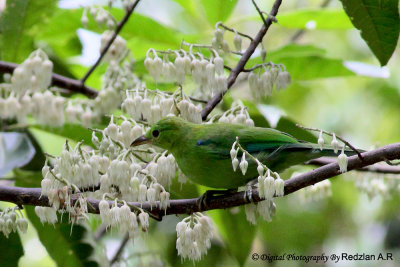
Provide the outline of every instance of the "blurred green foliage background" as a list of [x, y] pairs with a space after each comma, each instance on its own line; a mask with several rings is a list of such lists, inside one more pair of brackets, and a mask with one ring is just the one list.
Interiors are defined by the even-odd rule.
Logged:
[[[400, 55], [396, 50], [386, 67], [382, 67], [352, 24], [338, 1], [330, 1], [326, 8], [320, 8], [321, 1], [315, 0], [284, 1], [277, 17], [278, 23], [272, 25], [263, 42], [267, 52], [267, 60], [284, 64], [292, 77], [293, 85], [256, 104], [247, 90], [248, 84], [241, 78], [227, 96], [221, 108], [228, 108], [232, 99], [242, 99], [249, 107], [257, 126], [274, 126], [302, 139], [314, 139], [315, 137], [295, 127], [295, 123], [336, 132], [357, 147], [366, 149], [400, 141]], [[302, 203], [296, 194], [277, 200], [277, 213], [271, 224], [261, 220], [254, 226], [247, 222], [242, 208], [209, 212], [218, 229], [209, 254], [195, 266], [258, 266], [267, 264], [277, 266], [304, 266], [304, 261], [277, 261], [271, 263], [251, 260], [251, 253], [275, 255], [289, 254], [304, 255], [316, 255], [346, 252], [350, 254], [392, 252], [396, 261], [383, 262], [384, 266], [398, 266], [400, 262], [400, 206], [399, 191], [370, 199], [354, 186], [355, 175], [367, 175], [349, 173], [332, 179], [332, 197], [315, 203]], [[92, 4], [105, 5], [106, 1], [51, 0], [0, 1], [0, 21], [2, 25], [0, 59], [20, 63], [35, 49], [39, 47], [46, 51], [54, 63], [56, 73], [79, 79], [85, 72], [98, 54], [98, 34], [106, 30], [89, 21], [88, 30], [81, 29], [82, 6]], [[148, 82], [148, 88], [156, 88], [142, 65], [147, 49], [178, 49], [182, 40], [198, 43], [211, 43], [215, 22], [220, 21], [254, 37], [262, 24], [250, 0], [192, 0], [162, 0], [152, 1], [142, 0], [122, 32], [136, 61], [135, 73]], [[99, 225], [99, 219], [93, 215], [87, 227], [74, 226], [71, 236], [69, 225], [42, 226], [29, 207], [25, 212], [31, 222], [28, 233], [21, 236], [22, 246], [17, 234], [7, 239], [0, 235], [0, 261], [2, 266], [14, 266], [18, 261], [20, 266], [70, 266], [97, 265], [91, 261], [104, 256], [103, 246], [107, 247], [109, 256], [113, 254], [123, 236], [111, 231], [100, 242], [93, 242], [93, 233]], [[153, 222], [145, 239], [128, 243], [124, 253], [130, 266], [153, 265], [159, 260], [169, 266], [193, 266], [192, 262], [182, 262], [175, 250], [177, 216], [169, 216], [161, 222]], [[59, 155], [66, 137], [76, 141], [90, 136], [90, 132], [82, 127], [68, 125], [65, 129], [30, 128], [44, 152]], [[16, 186], [40, 186], [40, 175], [19, 171]], [[176, 184], [172, 189], [176, 197], [197, 197], [204, 189], [188, 183], [181, 192]], [[88, 80], [89, 87], [100, 88], [105, 66], [101, 65]], [[327, 262], [326, 266], [375, 266], [377, 262]], [[269, 11], [273, 1], [258, 1], [262, 10]], [[118, 21], [123, 15], [123, 10], [116, 7], [111, 11]], [[296, 167], [286, 173], [285, 179], [294, 171], [304, 171], [311, 167]], [[233, 67], [238, 58], [230, 57], [226, 62]], [[299, 30], [305, 30], [297, 40], [291, 40]], [[255, 64], [261, 60], [254, 56], [248, 64]], [[158, 85], [169, 89], [175, 85]], [[185, 90], [193, 90], [190, 82]], [[93, 249], [95, 257], [88, 258]], [[227, 40], [231, 39], [230, 33], [226, 33]]]

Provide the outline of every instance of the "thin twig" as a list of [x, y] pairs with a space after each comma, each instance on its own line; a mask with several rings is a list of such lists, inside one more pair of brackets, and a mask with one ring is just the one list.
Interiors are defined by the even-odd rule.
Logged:
[[228, 31], [236, 33], [241, 36], [247, 38], [251, 41], [253, 41], [253, 38], [250, 36], [244, 33], [242, 33], [236, 30], [221, 23], [220, 23], [217, 25], [225, 29], [225, 30], [229, 30]]
[[[335, 134], [336, 138], [343, 142], [343, 143], [355, 152], [360, 159], [361, 160], [363, 160], [363, 158], [359, 150], [358, 150], [347, 141], [341, 137]], [[303, 125], [296, 124], [296, 126], [302, 129], [307, 130], [319, 132], [321, 132], [327, 135], [332, 136], [333, 136], [334, 133], [327, 132], [327, 131], [315, 128], [302, 126]]]
[[[266, 13], [262, 11], [261, 11], [256, 2], [254, 1], [256, 0], [252, 0], [252, 2], [254, 6], [259, 14], [260, 17], [266, 26], [268, 25], [267, 22], [264, 17], [263, 13]], [[277, 18], [270, 18], [274, 21], [272, 22], [277, 22], [276, 19]], [[267, 13], [267, 17], [268, 19], [271, 15], [270, 16], [267, 12], [266, 15]], [[273, 17], [275, 16], [274, 14]]]
[[[237, 192], [214, 197], [208, 200], [206, 206], [199, 207], [198, 203], [199, 198], [172, 200], [170, 202], [170, 206], [165, 210], [160, 209], [160, 205], [159, 201], [155, 204], [151, 205], [147, 202], [142, 203], [138, 202], [128, 202], [129, 206], [140, 207], [159, 221], [164, 215], [181, 214], [191, 214], [194, 212], [200, 212], [208, 210], [223, 209], [244, 205], [250, 202], [244, 198], [246, 192]], [[341, 174], [340, 169], [336, 161], [289, 179], [285, 181], [285, 195], [287, 195], [324, 180]], [[26, 188], [7, 186], [0, 186], [0, 201], [6, 201], [21, 205], [49, 206], [48, 198], [45, 196], [41, 196], [41, 188]], [[400, 143], [394, 143], [374, 150], [363, 153], [363, 160], [360, 160], [357, 155], [352, 156], [348, 158], [348, 171], [361, 169], [382, 161], [400, 159]], [[99, 206], [100, 200], [97, 199], [87, 198], [89, 213], [99, 213]], [[257, 188], [252, 190], [252, 202], [258, 202], [264, 200], [259, 197]], [[71, 196], [71, 207], [79, 198], [79, 194], [75, 194]], [[109, 201], [109, 205], [113, 206], [113, 201]], [[118, 206], [123, 206], [119, 202]]]
[[110, 261], [110, 263], [111, 265], [118, 261], [120, 258], [125, 247], [129, 240], [129, 234], [127, 233], [124, 237], [119, 246], [115, 254]]
[[[305, 32], [305, 30], [301, 29], [303, 30], [299, 30], [294, 34], [293, 35], [290, 39], [290, 42], [288, 43], [293, 43], [297, 41]], [[320, 8], [324, 8], [327, 7], [331, 0], [323, 0], [323, 1], [320, 6]]]
[[99, 64], [109, 49], [123, 27], [126, 23], [136, 7], [140, 1], [141, 0], [136, 0], [127, 10], [122, 20], [118, 23], [116, 28], [112, 36], [108, 41], [107, 43], [101, 51], [100, 55], [96, 62], [94, 64], [80, 80], [83, 85], [89, 77]]
[[96, 242], [100, 240], [107, 232], [107, 227], [105, 225], [101, 225], [98, 230], [94, 233], [94, 239]]
[[[227, 89], [215, 95], [206, 105], [203, 109], [201, 113], [202, 119], [206, 121], [207, 117], [216, 106], [222, 99], [228, 90], [232, 87], [236, 80], [238, 76], [242, 71], [244, 67], [267, 32], [269, 28], [273, 21], [272, 18], [268, 17], [265, 24], [263, 23], [262, 27], [247, 49], [243, 54], [243, 55], [237, 64], [232, 70], [227, 80]], [[276, 16], [280, 7], [282, 0], [276, 0], [271, 10], [270, 15], [272, 16]]]
[[[365, 167], [366, 168], [357, 169], [357, 171], [364, 172], [380, 173], [387, 174], [400, 174], [400, 166], [392, 166], [384, 164], [376, 164]], [[324, 166], [325, 165], [336, 162], [338, 160], [335, 158], [326, 157], [322, 157], [320, 158], [311, 160], [305, 163], [308, 165]]]
[[[99, 92], [94, 89], [84, 85], [78, 80], [77, 80], [57, 74], [53, 73], [52, 75], [52, 79], [51, 84], [54, 86], [60, 87], [68, 90], [72, 92], [84, 94], [90, 98], [95, 98]], [[0, 73], [13, 73], [14, 69], [18, 67], [18, 64], [2, 61], [0, 61]]]

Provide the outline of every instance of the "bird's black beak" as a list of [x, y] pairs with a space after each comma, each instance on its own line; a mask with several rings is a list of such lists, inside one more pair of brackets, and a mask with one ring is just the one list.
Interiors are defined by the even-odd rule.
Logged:
[[143, 135], [139, 137], [132, 142], [131, 147], [138, 146], [138, 145], [150, 143], [151, 140], [147, 138]]

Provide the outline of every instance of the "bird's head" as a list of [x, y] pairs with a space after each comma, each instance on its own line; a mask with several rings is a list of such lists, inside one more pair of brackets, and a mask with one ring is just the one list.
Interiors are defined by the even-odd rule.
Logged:
[[187, 127], [188, 122], [180, 118], [176, 117], [166, 117], [153, 124], [152, 126], [144, 135], [134, 140], [131, 146], [137, 146], [143, 144], [151, 144], [165, 149], [170, 150], [179, 139], [182, 138], [182, 134]]

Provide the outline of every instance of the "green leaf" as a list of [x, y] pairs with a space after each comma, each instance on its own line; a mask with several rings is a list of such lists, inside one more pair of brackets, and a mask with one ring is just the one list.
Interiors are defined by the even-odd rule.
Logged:
[[[287, 28], [298, 29], [317, 29], [326, 30], [343, 29], [345, 30], [354, 28], [350, 21], [345, 12], [341, 9], [325, 9], [317, 10], [303, 9], [284, 13], [279, 13], [277, 19], [280, 25]], [[255, 19], [260, 20], [259, 16], [255, 17]]]
[[[24, 206], [28, 218], [36, 229], [41, 242], [49, 254], [59, 266], [98, 266], [98, 263], [92, 260], [95, 248], [94, 242], [92, 239], [92, 234], [84, 223], [79, 225], [75, 224], [71, 232], [71, 224], [68, 223], [68, 215], [58, 216], [58, 222], [54, 226], [47, 223], [43, 225], [35, 213], [33, 206]], [[40, 172], [18, 172], [19, 179], [16, 180], [16, 186], [29, 187], [40, 187], [40, 184], [42, 177]]]
[[362, 39], [363, 38], [371, 50], [377, 58], [382, 66], [386, 65], [395, 50], [399, 34], [399, 22], [398, 0], [383, 0], [379, 1], [373, 0], [341, 0], [344, 9], [355, 27], [360, 30]]
[[208, 212], [216, 224], [219, 231], [226, 245], [228, 250], [233, 257], [239, 262], [240, 266], [243, 266], [246, 261], [249, 257], [249, 255], [256, 232], [256, 228], [253, 224], [252, 226], [246, 219], [244, 208], [240, 207], [238, 211], [237, 208], [226, 210], [221, 210]]
[[316, 143], [317, 139], [315, 135], [314, 135], [309, 131], [300, 128], [296, 126], [296, 123], [289, 118], [285, 116], [281, 117], [276, 127], [277, 130], [288, 133], [292, 135], [296, 138], [300, 140]]
[[[304, 46], [300, 45], [288, 45], [277, 50], [267, 53], [267, 61], [271, 61], [276, 64], [284, 64], [291, 76], [293, 80], [308, 80], [320, 78], [324, 78], [355, 75], [353, 72], [344, 67], [342, 60], [329, 58], [324, 57], [324, 50], [308, 45]], [[248, 68], [256, 64], [262, 63], [259, 56], [248, 61], [246, 68]]]
[[179, 4], [179, 5], [185, 9], [185, 11], [194, 16], [197, 16], [196, 6], [194, 1], [180, 0], [175, 0], [173, 1]]
[[18, 62], [27, 57], [33, 48], [33, 36], [42, 29], [43, 24], [45, 24], [54, 12], [57, 1], [39, 0], [8, 0], [6, 3], [6, 8], [0, 17], [0, 57], [4, 60]]
[[219, 21], [224, 22], [228, 19], [235, 7], [237, 3], [237, 0], [201, 0], [201, 3], [207, 18], [212, 27], [213, 26]]
[[95, 248], [94, 241], [89, 242], [88, 227], [81, 225], [74, 225], [71, 233], [71, 224], [67, 223], [68, 215], [64, 215], [61, 221], [61, 216], [59, 216], [59, 222], [54, 225], [46, 224], [42, 225], [37, 215], [35, 214], [34, 207], [26, 206], [25, 208], [27, 216], [34, 226], [35, 227], [41, 242], [49, 254], [59, 266], [98, 266], [98, 263], [92, 259]]
[[[52, 133], [57, 135], [62, 136], [67, 138], [78, 142], [83, 140], [85, 145], [91, 145], [92, 143], [91, 141], [92, 133], [93, 132], [79, 124], [76, 124], [66, 123], [61, 127], [52, 127], [50, 126], [36, 125], [32, 127], [34, 128]], [[92, 127], [95, 128], [97, 127]]]
[[33, 158], [31, 159], [29, 163], [22, 167], [23, 171], [24, 170], [40, 171], [41, 170], [45, 162], [46, 158], [40, 146], [40, 145], [32, 133], [27, 129], [24, 130], [24, 131], [32, 144], [35, 150], [35, 154]]
[[22, 244], [20, 237], [18, 233], [11, 233], [7, 238], [2, 234], [4, 233], [0, 233], [0, 262], [2, 267], [11, 267], [18, 266], [18, 262], [20, 258], [24, 255], [24, 252]]

